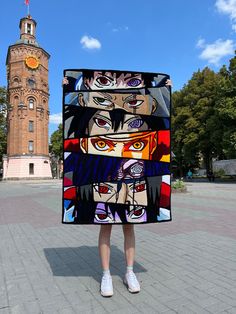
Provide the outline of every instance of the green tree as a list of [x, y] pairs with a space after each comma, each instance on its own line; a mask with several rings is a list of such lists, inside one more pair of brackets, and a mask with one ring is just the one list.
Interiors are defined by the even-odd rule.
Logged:
[[172, 117], [172, 147], [181, 177], [187, 170], [187, 168], [198, 164], [199, 156], [203, 156], [207, 170], [211, 169], [212, 165], [212, 158], [225, 159], [236, 158], [236, 54], [229, 62], [229, 66], [223, 66], [217, 74], [207, 67], [192, 74], [192, 78], [184, 86], [181, 90], [174, 93], [172, 99], [173, 104]]
[[219, 73], [218, 90], [218, 98], [216, 104], [216, 113], [218, 117], [218, 123], [220, 124], [221, 132], [221, 140], [222, 152], [218, 159], [227, 159], [236, 158], [236, 55], [230, 61], [228, 69], [225, 65], [220, 69]]
[[7, 91], [5, 87], [0, 87], [0, 165], [2, 161], [2, 156], [7, 153], [7, 107], [8, 109], [7, 100]]
[[173, 141], [172, 145], [181, 176], [187, 171], [187, 168], [192, 168], [198, 165], [200, 155], [203, 156], [207, 170], [211, 168], [211, 161], [213, 157], [219, 149], [218, 136], [215, 138], [216, 125], [214, 125], [215, 121], [215, 109], [217, 90], [218, 74], [207, 67], [200, 71], [193, 73], [192, 77], [184, 87], [179, 91], [173, 94], [173, 114], [172, 119]]
[[53, 154], [61, 160], [63, 159], [63, 131], [62, 124], [59, 124], [58, 129], [54, 132], [52, 134], [50, 138], [50, 147], [49, 145], [50, 153], [52, 153]]

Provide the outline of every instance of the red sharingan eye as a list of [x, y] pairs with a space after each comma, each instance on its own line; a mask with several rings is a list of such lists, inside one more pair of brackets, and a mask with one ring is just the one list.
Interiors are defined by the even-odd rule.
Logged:
[[142, 209], [136, 209], [138, 210], [134, 210], [133, 214], [136, 216], [140, 216], [142, 213]]
[[99, 119], [98, 117], [97, 122], [100, 126], [103, 126], [107, 124], [107, 122], [105, 120], [101, 119]]
[[109, 80], [105, 77], [100, 77], [97, 79], [100, 84], [103, 85], [107, 85], [109, 82]]
[[141, 192], [145, 190], [145, 183], [135, 186], [135, 191], [137, 192]]
[[107, 218], [107, 214], [97, 214], [98, 218], [101, 220], [103, 220]]
[[136, 105], [137, 104], [137, 100], [132, 100], [128, 102], [130, 103], [128, 104], [132, 105]]
[[107, 194], [109, 190], [107, 186], [99, 186], [98, 188], [98, 192], [103, 194]]

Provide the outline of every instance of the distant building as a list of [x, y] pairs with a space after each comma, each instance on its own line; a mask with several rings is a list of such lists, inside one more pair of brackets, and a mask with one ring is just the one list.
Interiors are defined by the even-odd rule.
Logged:
[[7, 155], [3, 159], [3, 179], [26, 179], [39, 178], [43, 179], [52, 177], [49, 157], [48, 136], [49, 111], [48, 106], [49, 95], [48, 78], [48, 62], [50, 55], [42, 48], [38, 44], [35, 36], [36, 22], [30, 15], [20, 20], [20, 39], [14, 44], [9, 46], [6, 61], [7, 68], [8, 94], [8, 100], [11, 106], [8, 115]]

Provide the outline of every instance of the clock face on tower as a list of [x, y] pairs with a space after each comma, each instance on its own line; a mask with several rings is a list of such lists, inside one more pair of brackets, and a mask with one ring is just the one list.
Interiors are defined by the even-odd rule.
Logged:
[[25, 64], [26, 64], [28, 68], [33, 69], [37, 69], [39, 65], [39, 61], [37, 57], [33, 56], [27, 56], [25, 59]]

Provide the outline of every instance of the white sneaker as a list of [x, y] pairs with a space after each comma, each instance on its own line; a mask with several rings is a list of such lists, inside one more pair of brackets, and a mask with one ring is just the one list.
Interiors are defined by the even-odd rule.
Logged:
[[136, 276], [133, 271], [128, 271], [125, 276], [124, 281], [124, 283], [127, 287], [129, 292], [133, 293], [137, 293], [140, 292], [140, 285], [136, 277]]
[[111, 275], [107, 274], [106, 274], [104, 275], [103, 275], [101, 283], [101, 295], [105, 297], [111, 297], [113, 294], [113, 290], [112, 279]]

